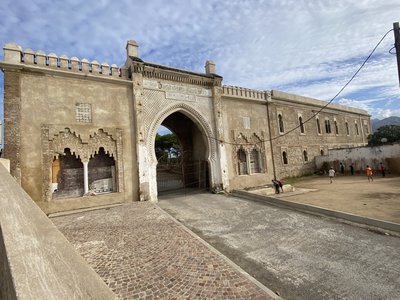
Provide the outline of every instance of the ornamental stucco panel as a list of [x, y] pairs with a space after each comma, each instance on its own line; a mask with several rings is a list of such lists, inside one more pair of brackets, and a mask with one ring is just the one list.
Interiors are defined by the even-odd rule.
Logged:
[[175, 83], [159, 80], [143, 79], [144, 95], [144, 99], [143, 110], [146, 134], [151, 134], [149, 131], [151, 123], [158, 114], [167, 108], [181, 103], [193, 108], [201, 114], [208, 124], [213, 124], [213, 117], [211, 109], [212, 101], [211, 95], [212, 95], [211, 89], [207, 88], [194, 86], [186, 84]]

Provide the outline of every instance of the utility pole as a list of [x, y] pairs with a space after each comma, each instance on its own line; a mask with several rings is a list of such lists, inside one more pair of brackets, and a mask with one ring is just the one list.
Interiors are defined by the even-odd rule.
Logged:
[[396, 50], [397, 63], [399, 82], [399, 86], [400, 84], [400, 35], [399, 22], [395, 22], [397, 23], [393, 23], [394, 37], [394, 41], [395, 41], [394, 45]]

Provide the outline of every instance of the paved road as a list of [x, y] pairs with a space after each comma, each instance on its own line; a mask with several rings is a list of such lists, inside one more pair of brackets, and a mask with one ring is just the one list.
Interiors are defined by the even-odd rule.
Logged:
[[203, 194], [196, 194], [188, 196], [171, 196], [160, 199], [159, 206], [165, 210], [244, 269], [253, 276], [272, 290], [277, 292], [285, 299], [400, 299], [400, 238], [376, 233], [357, 227], [341, 223], [331, 219], [296, 212], [259, 203], [221, 195]]

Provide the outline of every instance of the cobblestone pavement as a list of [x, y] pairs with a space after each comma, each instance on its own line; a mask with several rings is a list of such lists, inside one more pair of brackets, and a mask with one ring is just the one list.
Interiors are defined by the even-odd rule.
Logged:
[[147, 202], [135, 202], [116, 207], [51, 218], [53, 222], [113, 291], [122, 299], [272, 299], [270, 292], [264, 287], [246, 274], [242, 273], [218, 253], [207, 246], [202, 241], [195, 237], [154, 204]]

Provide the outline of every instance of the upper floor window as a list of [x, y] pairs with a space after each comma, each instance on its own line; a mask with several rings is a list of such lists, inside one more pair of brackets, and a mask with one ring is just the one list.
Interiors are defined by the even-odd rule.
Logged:
[[330, 120], [329, 119], [325, 119], [325, 129], [326, 133], [331, 133], [331, 132]]
[[299, 116], [299, 122], [300, 132], [303, 133], [305, 132], [304, 128], [304, 124], [303, 121], [302, 116]]
[[280, 133], [284, 133], [284, 127], [283, 118], [281, 113], [279, 113], [278, 116], [278, 121], [279, 131]]
[[308, 154], [306, 150], [304, 150], [303, 153], [303, 158], [305, 162], [308, 162]]
[[355, 122], [355, 125], [356, 135], [359, 135], [359, 130], [357, 122]]
[[283, 164], [288, 164], [288, 159], [286, 151], [284, 151], [283, 150], [282, 155]]
[[334, 120], [335, 132], [336, 135], [340, 134], [339, 133], [338, 127], [337, 120]]
[[317, 126], [317, 130], [318, 134], [321, 134], [321, 128], [319, 118], [316, 119]]
[[347, 120], [345, 123], [346, 131], [346, 135], [347, 135], [351, 134], [349, 132], [349, 128]]

